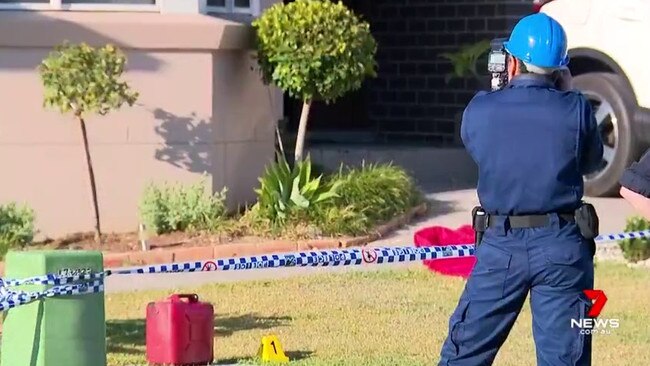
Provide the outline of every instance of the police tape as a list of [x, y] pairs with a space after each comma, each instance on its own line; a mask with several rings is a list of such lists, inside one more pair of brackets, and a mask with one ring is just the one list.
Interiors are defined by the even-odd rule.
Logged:
[[[474, 255], [474, 244], [463, 244], [460, 245], [415, 247], [411, 246], [395, 247], [368, 247], [321, 251], [312, 251], [219, 259], [166, 264], [104, 271], [99, 273], [83, 273], [72, 275], [50, 274], [17, 280], [13, 279], [0, 280], [0, 312], [44, 298], [58, 296], [77, 295], [104, 292], [103, 282], [104, 278], [111, 275], [155, 274], [168, 273], [203, 272], [288, 267], [323, 266], [344, 266], [368, 264], [384, 264], [430, 260], [461, 258]], [[650, 230], [603, 235], [595, 239], [596, 243], [612, 242], [620, 240], [650, 237]], [[24, 285], [55, 285], [46, 291], [27, 292], [10, 290], [9, 288]]]
[[0, 311], [4, 311], [45, 298], [75, 295], [81, 295], [95, 293], [99, 293], [104, 291], [104, 285], [103, 280], [96, 280], [84, 283], [61, 285], [42, 291], [28, 292], [11, 290], [7, 288], [2, 279], [0, 279]]

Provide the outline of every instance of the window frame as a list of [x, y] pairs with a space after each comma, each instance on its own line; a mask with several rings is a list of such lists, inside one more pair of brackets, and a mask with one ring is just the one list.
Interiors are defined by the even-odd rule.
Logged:
[[207, 12], [210, 13], [223, 13], [246, 14], [256, 16], [260, 16], [260, 0], [250, 0], [250, 7], [234, 7], [235, 0], [225, 0], [225, 7], [217, 6], [206, 6]]
[[[20, 2], [20, 0], [16, 0], [16, 2], [10, 3], [0, 3], [0, 11], [5, 10], [23, 10], [46, 11], [66, 10], [71, 11], [109, 11], [132, 12], [159, 12], [161, 8], [161, 2], [164, 0], [155, 0], [155, 4], [122, 4], [100, 3], [84, 4], [78, 3], [68, 4], [64, 4], [62, 0], [50, 0], [46, 2], [38, 3], [34, 3]], [[207, 13], [224, 13], [247, 14], [254, 16], [259, 16], [261, 12], [260, 5], [260, 0], [250, 0], [250, 7], [234, 7], [235, 0], [225, 0], [226, 7], [212, 6], [206, 6]]]
[[99, 11], [134, 12], [159, 12], [161, 0], [155, 0], [155, 4], [128, 4], [96, 3], [86, 4], [80, 3], [64, 4], [62, 0], [50, 0], [46, 2], [38, 3], [25, 3], [18, 0], [14, 3], [0, 3], [0, 10], [20, 10], [53, 11], [61, 10], [62, 11]]

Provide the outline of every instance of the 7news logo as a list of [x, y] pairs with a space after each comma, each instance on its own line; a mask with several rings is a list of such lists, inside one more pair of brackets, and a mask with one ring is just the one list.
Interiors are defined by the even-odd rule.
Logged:
[[585, 296], [592, 301], [592, 306], [590, 307], [586, 318], [577, 319], [571, 319], [571, 328], [579, 328], [581, 334], [611, 334], [610, 329], [620, 328], [619, 319], [602, 319], [598, 318], [608, 300], [608, 299], [603, 290], [584, 290]]

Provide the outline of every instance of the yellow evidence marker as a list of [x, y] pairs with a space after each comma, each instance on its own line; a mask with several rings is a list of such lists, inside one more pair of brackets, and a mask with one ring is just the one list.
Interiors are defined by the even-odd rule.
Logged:
[[280, 342], [276, 335], [272, 335], [262, 337], [261, 345], [259, 350], [258, 355], [263, 362], [270, 362], [289, 363], [289, 358], [285, 354]]

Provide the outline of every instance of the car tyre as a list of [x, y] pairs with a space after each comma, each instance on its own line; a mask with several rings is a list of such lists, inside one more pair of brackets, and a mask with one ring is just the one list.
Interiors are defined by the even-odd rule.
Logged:
[[638, 157], [640, 149], [639, 139], [635, 136], [632, 124], [635, 110], [635, 97], [624, 78], [612, 73], [588, 73], [573, 77], [573, 87], [581, 91], [590, 101], [599, 126], [605, 147], [604, 159], [606, 163], [604, 167], [596, 173], [585, 176], [585, 195], [590, 196], [614, 196], [620, 189], [619, 181], [626, 168]]

